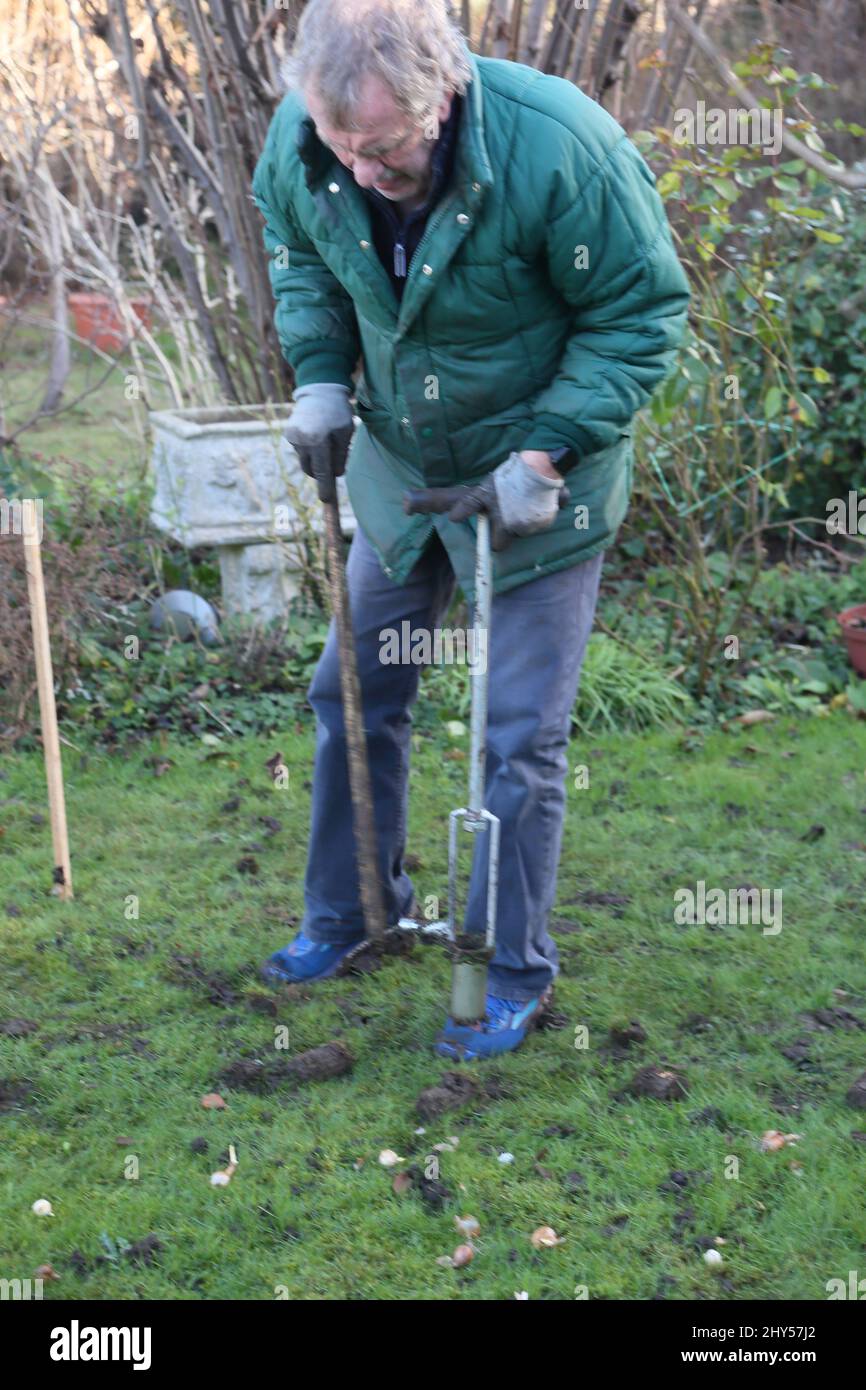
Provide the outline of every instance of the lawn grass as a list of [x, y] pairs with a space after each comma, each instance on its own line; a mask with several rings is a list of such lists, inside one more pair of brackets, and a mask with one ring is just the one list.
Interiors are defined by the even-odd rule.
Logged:
[[[3, 403], [8, 433], [33, 420], [19, 438], [19, 447], [25, 455], [39, 454], [51, 460], [76, 460], [107, 473], [106, 488], [140, 481], [149, 450], [144, 434], [146, 411], [143, 401], [133, 402], [129, 397], [133, 359], [128, 351], [118, 356], [114, 367], [85, 343], [70, 338], [70, 371], [65, 385], [62, 408], [56, 413], [33, 419], [43, 398], [48, 374], [50, 347], [46, 304], [36, 301], [10, 329], [0, 314], [0, 371], [3, 377]], [[140, 396], [146, 398], [149, 409], [166, 409], [173, 403], [166, 381], [155, 374], [148, 380], [135, 384]], [[160, 348], [171, 360], [177, 352], [176, 345], [166, 332], [156, 333]]]
[[[231, 742], [224, 757], [179, 740], [123, 755], [64, 751], [76, 899], [64, 904], [47, 894], [50, 848], [41, 763], [35, 754], [7, 758], [0, 783], [0, 926], [3, 961], [0, 1019], [30, 1019], [39, 1029], [22, 1037], [1, 1036], [0, 1242], [3, 1277], [26, 1278], [48, 1261], [61, 1277], [44, 1294], [64, 1298], [513, 1298], [570, 1299], [584, 1285], [590, 1298], [824, 1299], [826, 1281], [866, 1267], [866, 1220], [862, 1198], [865, 1117], [845, 1105], [845, 1091], [866, 1064], [866, 1035], [853, 1026], [811, 1031], [799, 1015], [817, 1007], [843, 1007], [866, 1020], [862, 909], [866, 859], [866, 741], [861, 723], [843, 715], [710, 735], [702, 746], [674, 732], [573, 743], [569, 762], [589, 767], [589, 788], [570, 791], [555, 927], [563, 964], [555, 999], [562, 1026], [534, 1035], [518, 1054], [470, 1070], [496, 1093], [419, 1127], [414, 1098], [448, 1067], [429, 1050], [447, 1001], [448, 967], [438, 947], [422, 946], [371, 975], [327, 982], [291, 999], [257, 982], [256, 963], [290, 937], [301, 907], [312, 754], [312, 731]], [[466, 765], [431, 738], [416, 737], [410, 831], [417, 894], [445, 896], [447, 811], [462, 802]], [[260, 1096], [219, 1083], [221, 1069], [239, 1057], [273, 1059], [278, 1028], [286, 1027], [291, 1054], [338, 1037], [357, 1058], [352, 1075]], [[765, 936], [760, 926], [676, 926], [673, 891], [701, 880], [725, 888], [747, 883], [784, 890], [783, 931]], [[438, 1211], [413, 1190], [399, 1197], [377, 1155], [387, 1147], [423, 1168], [433, 1145], [454, 1134], [460, 1147], [439, 1155], [440, 1177], [454, 1196]], [[640, 1064], [667, 1062], [683, 1067], [690, 1091], [680, 1102], [614, 1098]], [[435, 1263], [458, 1244], [453, 1215], [474, 1214], [482, 1228], [475, 1260], [459, 1272]], [[153, 1232], [163, 1245], [149, 1265], [107, 1252], [101, 1237], [132, 1242]], [[637, 1018], [648, 1038], [619, 1057], [606, 1046], [609, 1028]], [[798, 1146], [762, 1154], [759, 1136], [770, 1128], [803, 1135]], [[290, 770], [288, 789], [276, 790], [263, 763], [279, 747]], [[528, 1238], [537, 1225], [552, 1224], [565, 1243], [536, 1254]], [[240, 1168], [227, 1189], [208, 1183], [234, 1143]], [[703, 1262], [700, 1244], [723, 1237], [721, 1272]], [[200, 1097], [217, 1088], [229, 1104], [223, 1113], [202, 1110]], [[807, 1038], [807, 1058], [797, 1066], [780, 1049]], [[173, 959], [197, 954], [210, 985]], [[49, 1198], [55, 1217], [34, 1217], [31, 1202]], [[585, 893], [616, 895], [604, 904], [580, 902]], [[588, 1027], [588, 1048], [575, 1047], [577, 1025]]]

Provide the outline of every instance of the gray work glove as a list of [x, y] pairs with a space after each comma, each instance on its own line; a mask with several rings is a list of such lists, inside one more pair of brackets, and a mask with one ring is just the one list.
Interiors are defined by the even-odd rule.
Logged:
[[297, 452], [303, 471], [316, 481], [320, 500], [326, 502], [336, 501], [336, 479], [344, 473], [353, 430], [353, 414], [349, 403], [350, 389], [335, 382], [303, 385], [294, 392], [294, 406], [285, 430], [285, 437]]
[[523, 460], [517, 452], [512, 452], [508, 459], [478, 483], [447, 488], [438, 488], [415, 491], [405, 494], [404, 507], [408, 513], [419, 512], [447, 513], [450, 521], [461, 521], [481, 511], [488, 513], [490, 520], [491, 549], [502, 551], [515, 536], [524, 536], [544, 531], [552, 525], [559, 509], [567, 503], [570, 495], [563, 481], [545, 478]]

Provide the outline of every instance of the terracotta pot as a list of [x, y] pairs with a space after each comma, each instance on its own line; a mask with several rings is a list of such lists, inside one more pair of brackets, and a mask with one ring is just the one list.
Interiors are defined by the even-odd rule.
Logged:
[[[847, 609], [838, 614], [838, 620], [842, 627], [850, 661], [856, 671], [861, 675], [866, 676], [866, 604], [860, 604]], [[859, 621], [862, 626], [853, 625]]]
[[[73, 315], [76, 332], [81, 339], [103, 351], [116, 353], [125, 346], [129, 338], [116, 305], [109, 296], [99, 293], [82, 292], [69, 294], [68, 299]], [[151, 307], [149, 299], [139, 298], [130, 301], [132, 310], [140, 321], [150, 330], [151, 324]]]

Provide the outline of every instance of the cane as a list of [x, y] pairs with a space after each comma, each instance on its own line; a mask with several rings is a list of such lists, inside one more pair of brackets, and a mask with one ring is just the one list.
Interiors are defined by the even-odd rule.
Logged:
[[363, 723], [362, 700], [346, 578], [338, 503], [332, 477], [317, 479], [325, 519], [330, 599], [336, 624], [341, 688], [347, 747], [347, 755], [361, 901], [367, 940], [377, 949], [381, 949], [386, 933], [386, 917], [380, 876], [366, 738]]
[[73, 895], [60, 746], [54, 691], [47, 610], [41, 555], [40, 516], [37, 516], [37, 503], [26, 498], [22, 504], [24, 553], [32, 631], [43, 747], [49, 803], [54, 861], [54, 878], [55, 890], [61, 899], [70, 900]]

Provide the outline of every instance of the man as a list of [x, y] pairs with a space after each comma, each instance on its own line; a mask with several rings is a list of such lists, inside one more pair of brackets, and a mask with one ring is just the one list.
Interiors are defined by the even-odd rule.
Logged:
[[[404, 864], [411, 716], [419, 668], [380, 661], [384, 629], [432, 632], [458, 581], [472, 600], [476, 512], [488, 511], [495, 550], [485, 804], [502, 822], [497, 930], [485, 1021], [471, 1030], [447, 1020], [436, 1051], [469, 1060], [518, 1047], [549, 999], [558, 957], [549, 933], [565, 806], [566, 748], [583, 655], [593, 620], [602, 559], [626, 512], [632, 469], [631, 422], [671, 364], [685, 321], [688, 291], [652, 175], [615, 120], [571, 84], [516, 63], [473, 57], [441, 0], [310, 0], [287, 69], [290, 90], [275, 115], [254, 179], [255, 200], [264, 215], [279, 338], [297, 381], [289, 437], [324, 498], [344, 471], [358, 527], [347, 562], [386, 908], [392, 925], [413, 910], [414, 895]], [[329, 977], [363, 937], [334, 629], [308, 691], [318, 730], [303, 924], [295, 941], [269, 958], [271, 977], [304, 982]], [[449, 513], [407, 515], [402, 504], [407, 490], [457, 487]], [[486, 919], [486, 865], [477, 854], [463, 928], [481, 932]], [[353, 440], [350, 396], [358, 358], [357, 412], [362, 422]]]

